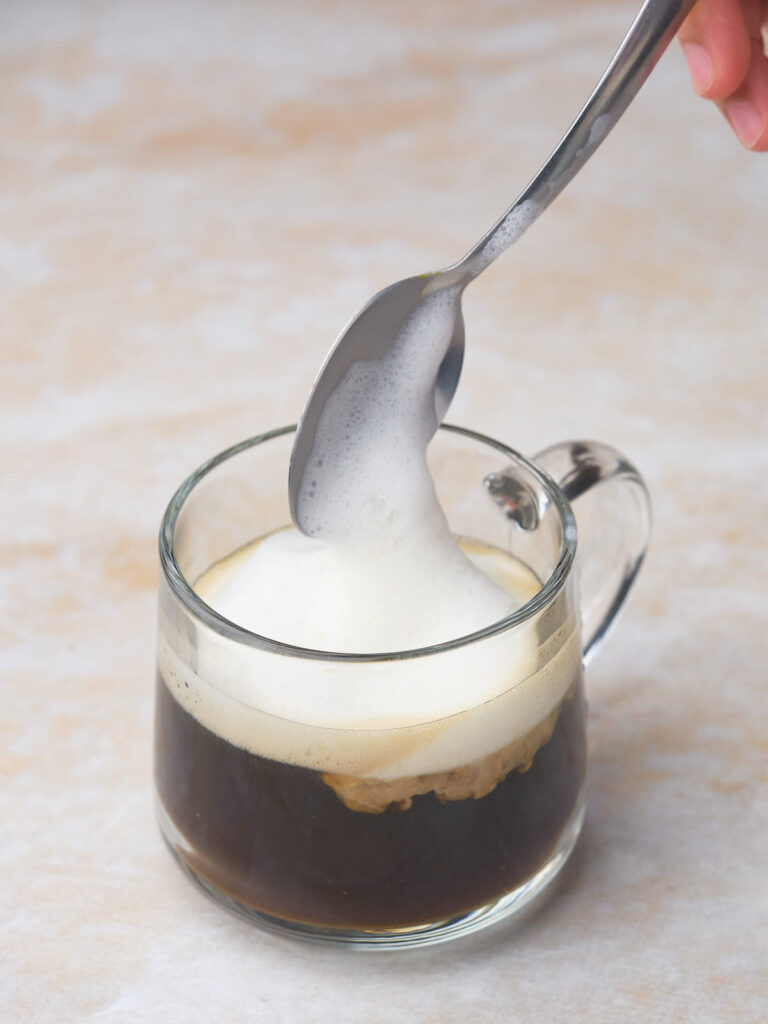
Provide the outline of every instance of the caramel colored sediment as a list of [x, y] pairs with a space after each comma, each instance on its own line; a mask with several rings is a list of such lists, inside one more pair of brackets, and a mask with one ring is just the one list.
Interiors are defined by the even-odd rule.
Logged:
[[407, 776], [392, 780], [364, 779], [342, 774], [324, 773], [322, 777], [324, 783], [335, 791], [338, 797], [350, 810], [378, 815], [394, 804], [404, 811], [412, 806], [413, 798], [433, 792], [441, 802], [456, 801], [472, 798], [479, 799], [487, 795], [512, 771], [526, 772], [530, 767], [536, 752], [551, 738], [562, 704], [559, 704], [525, 736], [476, 762], [442, 772]]

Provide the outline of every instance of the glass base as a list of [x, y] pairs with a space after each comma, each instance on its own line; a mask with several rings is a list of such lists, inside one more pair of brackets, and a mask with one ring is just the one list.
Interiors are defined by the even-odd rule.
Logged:
[[205, 894], [222, 907], [264, 930], [274, 933], [316, 943], [341, 945], [363, 950], [393, 950], [432, 945], [477, 932], [500, 922], [512, 919], [535, 902], [539, 903], [549, 891], [576, 845], [585, 818], [585, 803], [582, 795], [551, 857], [535, 874], [518, 887], [497, 900], [462, 915], [427, 924], [397, 929], [378, 930], [351, 930], [310, 925], [275, 917], [239, 901], [220, 889], [190, 865], [185, 854], [193, 852], [157, 800], [157, 816], [162, 836], [180, 866]]

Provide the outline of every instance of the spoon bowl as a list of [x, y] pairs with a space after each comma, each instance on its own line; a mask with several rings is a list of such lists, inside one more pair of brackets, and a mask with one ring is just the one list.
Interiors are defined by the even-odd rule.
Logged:
[[[425, 298], [440, 288], [449, 286], [450, 281], [439, 272], [404, 279], [377, 293], [345, 327], [322, 367], [301, 418], [292, 454], [289, 475], [289, 490], [293, 520], [298, 525], [298, 495], [317, 432], [319, 421], [327, 400], [347, 375], [351, 367], [360, 360], [384, 359], [389, 353], [403, 326], [419, 307]], [[457, 305], [452, 334], [435, 381], [435, 430], [442, 420], [450, 404], [459, 381], [464, 351], [464, 325], [460, 304]]]

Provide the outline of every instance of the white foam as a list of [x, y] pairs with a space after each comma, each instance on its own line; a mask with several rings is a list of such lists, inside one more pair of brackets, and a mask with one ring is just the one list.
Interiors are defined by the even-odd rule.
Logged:
[[293, 528], [271, 535], [195, 586], [197, 593], [220, 614], [239, 625], [268, 638], [301, 647], [349, 653], [373, 653], [410, 650], [447, 641], [477, 631], [515, 611], [539, 589], [538, 581], [521, 580], [507, 591], [477, 568], [451, 538], [442, 537], [445, 520], [440, 520], [440, 535], [414, 531], [415, 536], [395, 536], [387, 548], [371, 548], [363, 558], [351, 553], [345, 545], [331, 544], [306, 537]]
[[317, 426], [314, 446], [305, 470], [297, 507], [303, 531], [312, 536], [355, 546], [355, 557], [367, 557], [368, 551], [386, 546], [393, 538], [421, 536], [436, 524], [445, 523], [426, 464], [426, 448], [438, 425], [435, 404], [435, 380], [450, 343], [460, 296], [455, 289], [442, 289], [425, 298], [401, 328], [394, 345], [384, 358], [357, 361], [327, 400]]
[[478, 274], [519, 239], [537, 218], [542, 210], [540, 203], [529, 199], [514, 204], [491, 230], [489, 239], [484, 245], [481, 241], [479, 251], [472, 261], [473, 273]]
[[447, 641], [474, 631], [508, 615], [515, 607], [512, 596], [479, 572], [457, 547], [438, 501], [426, 461], [427, 446], [436, 429], [435, 379], [451, 340], [459, 296], [457, 289], [443, 289], [425, 298], [400, 331], [392, 350], [383, 358], [356, 362], [326, 404], [317, 428], [315, 444], [305, 471], [298, 511], [303, 530], [324, 544], [280, 533], [255, 551], [256, 564], [242, 566], [240, 577], [216, 598], [224, 615], [270, 637], [313, 648], [360, 653], [405, 650]]
[[[262, 649], [235, 644], [201, 627], [194, 637], [160, 629], [160, 671], [180, 704], [208, 729], [251, 752], [320, 770], [384, 779], [443, 770], [474, 762], [525, 735], [561, 701], [581, 669], [577, 618], [571, 613], [550, 634], [536, 619], [478, 642], [406, 661], [343, 662], [296, 658]], [[298, 540], [294, 531], [285, 531], [234, 555], [204, 575], [195, 588], [213, 606], [248, 565], [257, 567], [259, 547], [267, 553], [278, 537], [283, 549]], [[539, 583], [529, 569], [498, 550], [469, 548], [472, 558], [509, 589], [511, 603], [518, 605], [535, 594]], [[301, 550], [307, 544], [305, 537], [297, 542]]]
[[[502, 552], [474, 551], [474, 560], [457, 545], [441, 509], [427, 465], [426, 448], [437, 426], [435, 378], [451, 339], [459, 292], [445, 289], [427, 297], [401, 331], [386, 358], [355, 363], [324, 408], [299, 501], [300, 520], [312, 537], [287, 528], [257, 542], [207, 572], [194, 586], [198, 594], [223, 617], [257, 634], [299, 647], [357, 654], [406, 651], [451, 641], [496, 623], [528, 601], [541, 586], [532, 572]], [[536, 619], [486, 639], [423, 657], [353, 663], [291, 656], [235, 644], [202, 627], [192, 641], [181, 631], [161, 637], [161, 671], [181, 704], [212, 731], [255, 753], [325, 770], [385, 779], [465, 765], [525, 735], [560, 702], [579, 670], [578, 630], [572, 616], [556, 626], [557, 639], [542, 635]]]

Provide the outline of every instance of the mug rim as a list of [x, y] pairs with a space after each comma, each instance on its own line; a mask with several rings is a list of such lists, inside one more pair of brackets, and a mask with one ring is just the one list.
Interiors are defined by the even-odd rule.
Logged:
[[357, 663], [386, 662], [427, 657], [479, 642], [521, 625], [546, 608], [563, 588], [574, 562], [577, 542], [576, 522], [570, 504], [558, 485], [544, 470], [512, 448], [476, 431], [450, 424], [441, 424], [438, 430], [458, 435], [480, 443], [519, 463], [535, 476], [557, 510], [561, 525], [561, 545], [557, 563], [537, 594], [513, 613], [482, 628], [457, 638], [428, 646], [399, 651], [368, 653], [337, 652], [303, 647], [276, 640], [249, 630], [222, 616], [198, 596], [177, 563], [174, 542], [175, 527], [184, 504], [195, 488], [209, 473], [223, 463], [252, 448], [296, 431], [298, 425], [292, 424], [253, 436], [225, 449], [204, 462], [186, 478], [174, 493], [163, 514], [159, 535], [159, 553], [162, 572], [172, 592], [190, 614], [224, 638], [255, 648], [287, 656], [318, 661]]

